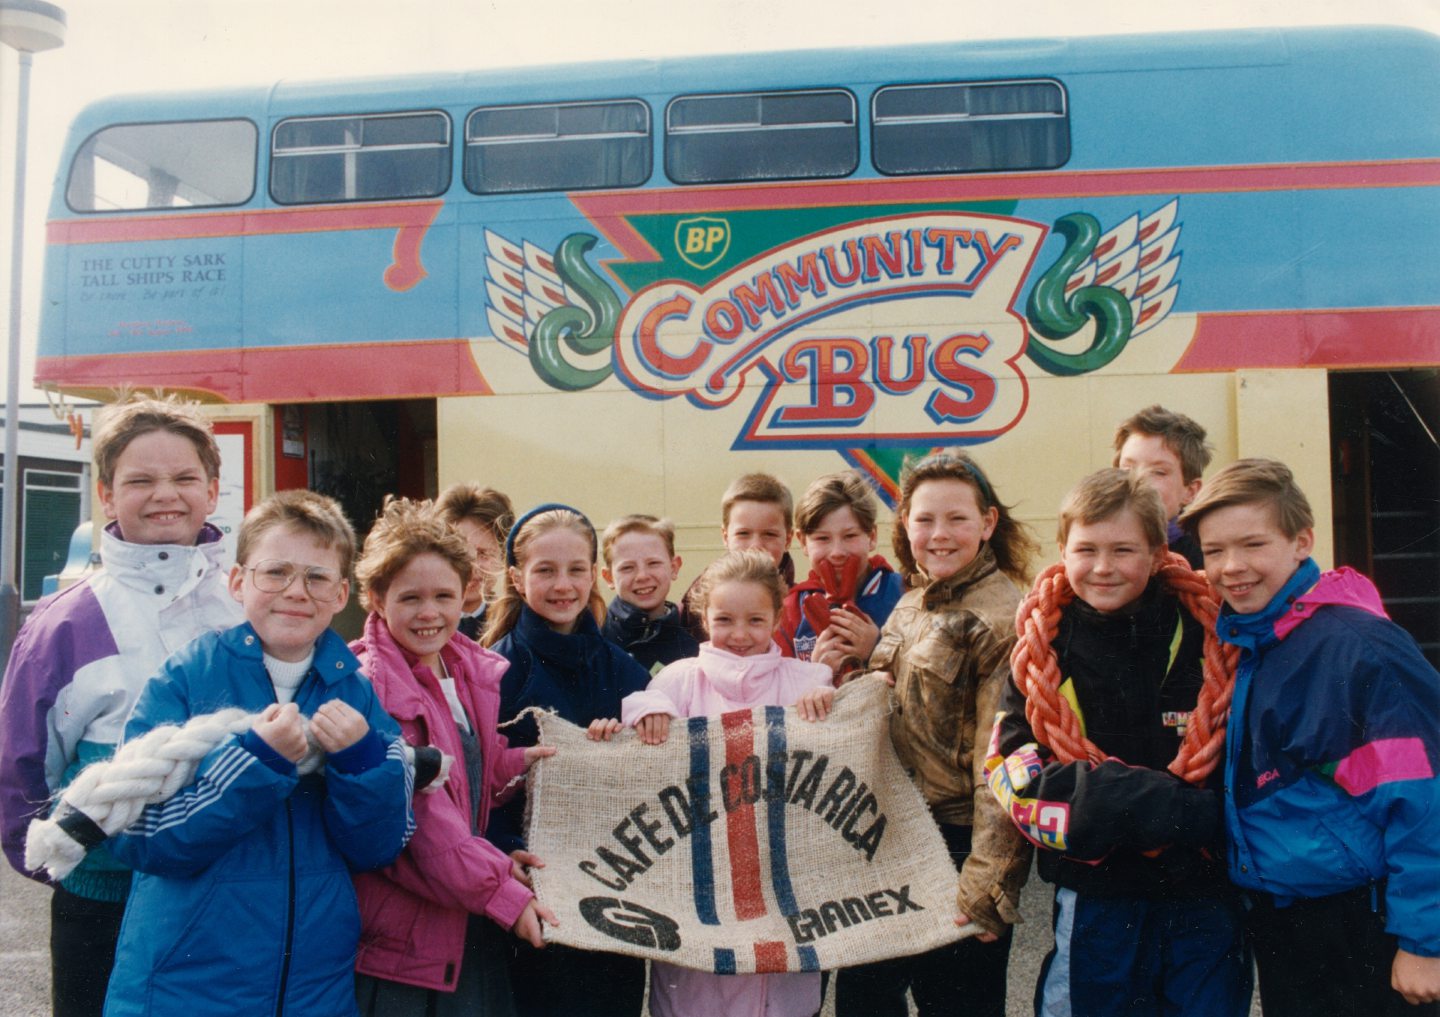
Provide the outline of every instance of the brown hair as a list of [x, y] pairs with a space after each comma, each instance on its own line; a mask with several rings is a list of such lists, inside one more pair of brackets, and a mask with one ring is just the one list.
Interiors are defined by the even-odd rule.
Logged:
[[[537, 538], [553, 530], [565, 529], [583, 536], [589, 545], [591, 562], [596, 561], [597, 539], [594, 529], [585, 517], [568, 508], [554, 508], [524, 517], [508, 536], [507, 557], [513, 556], [513, 568], [523, 570], [530, 544]], [[525, 602], [513, 578], [511, 566], [504, 569], [501, 595], [487, 613], [487, 622], [482, 641], [483, 646], [492, 646], [512, 630], [518, 621]], [[596, 569], [589, 596], [587, 607], [597, 624], [603, 624], [605, 617], [605, 603], [598, 584], [599, 577]]]
[[1126, 440], [1133, 434], [1157, 436], [1180, 462], [1183, 483], [1188, 484], [1202, 477], [1212, 458], [1213, 448], [1208, 442], [1206, 429], [1189, 417], [1155, 404], [1139, 411], [1118, 425], [1113, 441], [1114, 455], [1111, 466], [1119, 467], [1121, 450]]
[[774, 611], [778, 621], [786, 591], [786, 585], [770, 555], [762, 550], [752, 549], [727, 552], [710, 564], [696, 581], [690, 593], [692, 610], [705, 625], [706, 608], [713, 591], [723, 584], [734, 582], [759, 584], [770, 594]]
[[278, 527], [287, 527], [313, 537], [320, 545], [335, 550], [339, 557], [342, 577], [349, 578], [357, 549], [355, 534], [339, 503], [330, 497], [304, 489], [296, 489], [277, 492], [254, 506], [244, 517], [237, 539], [237, 564], [246, 565], [254, 546], [267, 532]]
[[878, 506], [871, 487], [856, 470], [848, 470], [820, 476], [807, 487], [795, 510], [795, 528], [802, 536], [815, 530], [830, 513], [842, 508], [849, 508], [862, 528], [867, 531], [875, 531]]
[[1062, 504], [1059, 515], [1057, 540], [1063, 549], [1070, 529], [1075, 523], [1090, 524], [1101, 522], [1127, 510], [1133, 512], [1139, 521], [1148, 546], [1153, 550], [1167, 545], [1167, 523], [1163, 504], [1156, 489], [1137, 472], [1113, 468], [1100, 470], [1085, 477], [1068, 493]]
[[722, 498], [722, 526], [728, 526], [731, 511], [734, 504], [739, 501], [750, 501], [776, 504], [781, 508], [787, 531], [793, 529], [794, 511], [793, 498], [789, 489], [773, 475], [765, 473], [751, 473], [739, 477], [729, 485]]
[[510, 528], [514, 521], [514, 511], [510, 499], [505, 494], [490, 487], [483, 487], [475, 483], [463, 482], [452, 485], [440, 494], [435, 503], [435, 508], [446, 522], [454, 524], [467, 519], [490, 532], [499, 547], [503, 547]]
[[908, 581], [918, 574], [906, 527], [906, 519], [915, 490], [924, 482], [936, 480], [958, 480], [975, 490], [976, 502], [983, 514], [993, 507], [997, 512], [997, 524], [988, 542], [996, 558], [999, 569], [1021, 586], [1029, 585], [1029, 561], [1038, 552], [1039, 546], [1029, 528], [1011, 515], [1009, 506], [999, 502], [985, 474], [970, 456], [958, 452], [942, 452], [927, 456], [917, 461], [907, 461], [901, 476], [901, 496], [895, 519], [892, 545], [903, 575]]
[[474, 567], [474, 558], [468, 543], [441, 514], [434, 503], [387, 496], [383, 507], [364, 542], [364, 547], [356, 566], [356, 578], [360, 588], [362, 604], [367, 610], [374, 610], [374, 597], [383, 598], [395, 576], [418, 556], [428, 553], [437, 555], [456, 571], [462, 591], [468, 583]]
[[1204, 517], [1215, 510], [1239, 505], [1261, 503], [1273, 506], [1276, 525], [1288, 540], [1314, 526], [1314, 516], [1308, 500], [1296, 483], [1291, 468], [1276, 460], [1250, 457], [1231, 463], [1214, 476], [1180, 515], [1179, 524], [1193, 536], [1198, 536], [1198, 527]]
[[186, 439], [193, 444], [208, 478], [217, 479], [220, 471], [220, 453], [214, 437], [212, 424], [204, 415], [199, 403], [173, 394], [166, 396], [148, 396], [134, 394], [96, 413], [99, 421], [95, 429], [92, 449], [96, 476], [99, 483], [108, 488], [113, 486], [114, 474], [119, 457], [134, 439], [155, 431], [165, 431]]
[[675, 558], [675, 526], [670, 520], [644, 514], [630, 514], [612, 521], [605, 529], [601, 538], [601, 553], [607, 569], [612, 563], [612, 549], [615, 542], [621, 537], [630, 533], [640, 533], [659, 537], [663, 542], [671, 559]]

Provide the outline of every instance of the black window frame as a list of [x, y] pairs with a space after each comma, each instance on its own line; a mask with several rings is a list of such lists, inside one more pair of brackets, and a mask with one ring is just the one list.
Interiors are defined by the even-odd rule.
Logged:
[[[679, 186], [710, 186], [722, 184], [792, 182], [796, 181], [844, 179], [853, 175], [860, 166], [860, 106], [855, 94], [850, 88], [839, 86], [818, 86], [792, 89], [756, 89], [739, 91], [688, 93], [674, 96], [666, 104], [663, 144], [666, 179]], [[675, 129], [672, 119], [677, 104], [697, 100], [720, 100], [742, 98], [791, 97], [805, 95], [843, 95], [849, 100], [851, 117], [849, 126], [853, 150], [853, 162], [842, 172], [820, 174], [800, 173], [766, 176], [718, 176], [701, 179], [683, 179], [677, 176], [672, 160], [672, 137], [679, 135], [756, 133], [783, 130], [812, 130], [835, 126], [819, 123], [736, 124]]]
[[[644, 186], [654, 175], [654, 118], [650, 103], [636, 96], [621, 96], [616, 98], [560, 100], [537, 102], [490, 104], [473, 108], [466, 114], [462, 137], [462, 184], [471, 194], [490, 197], [509, 194], [565, 193], [574, 191], [623, 190]], [[610, 137], [642, 140], [645, 168], [643, 177], [632, 182], [610, 182], [557, 185], [547, 184], [532, 187], [479, 188], [471, 177], [469, 156], [471, 147], [493, 146], [561, 144], [568, 141], [603, 140]], [[580, 107], [631, 106], [639, 107], [644, 117], [644, 132], [615, 132], [564, 134], [559, 133], [559, 115], [561, 111]], [[512, 135], [490, 140], [472, 141], [471, 124], [482, 114], [498, 111], [552, 110], [557, 112], [557, 130], [552, 134]]]
[[[268, 186], [270, 198], [278, 205], [289, 207], [320, 205], [427, 200], [443, 196], [448, 192], [453, 181], [454, 149], [453, 121], [447, 110], [436, 108], [402, 110], [309, 114], [283, 117], [274, 124], [270, 133]], [[368, 149], [372, 151], [408, 151], [426, 149], [443, 150], [443, 183], [436, 189], [416, 194], [392, 194], [368, 196], [290, 199], [276, 195], [276, 160], [330, 154], [362, 153]], [[277, 137], [282, 128], [290, 124], [356, 120], [361, 121], [390, 120], [406, 117], [438, 117], [444, 126], [444, 142], [364, 145], [363, 134], [359, 144], [335, 145], [317, 145], [297, 148], [283, 155], [276, 152]]]

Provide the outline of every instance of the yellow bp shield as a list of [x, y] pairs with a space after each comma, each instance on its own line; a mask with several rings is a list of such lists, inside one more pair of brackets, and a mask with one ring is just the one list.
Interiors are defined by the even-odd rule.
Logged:
[[716, 217], [703, 216], [683, 219], [676, 224], [675, 243], [677, 252], [683, 261], [698, 269], [707, 269], [721, 260], [728, 250], [731, 235], [728, 220]]

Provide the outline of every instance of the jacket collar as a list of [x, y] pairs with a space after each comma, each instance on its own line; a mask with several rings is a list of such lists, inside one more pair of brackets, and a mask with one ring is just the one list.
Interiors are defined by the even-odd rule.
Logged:
[[973, 560], [953, 576], [933, 581], [920, 572], [912, 580], [912, 585], [924, 587], [923, 600], [927, 609], [959, 598], [969, 588], [998, 570], [998, 566], [993, 551], [988, 543], [983, 544]]
[[668, 623], [678, 624], [678, 611], [675, 605], [667, 601], [665, 605], [665, 613], [656, 618], [651, 618], [637, 606], [624, 601], [617, 596], [607, 606], [606, 629], [611, 628], [628, 637], [639, 638], [651, 627], [664, 625]]
[[1315, 585], [1320, 576], [1320, 571], [1313, 559], [1306, 558], [1266, 606], [1259, 611], [1248, 614], [1235, 613], [1228, 605], [1223, 605], [1216, 620], [1216, 632], [1220, 639], [1252, 652], [1264, 649], [1280, 641], [1294, 626], [1287, 628], [1284, 633], [1278, 632], [1276, 624], [1293, 606], [1305, 592]]
[[[383, 701], [386, 711], [398, 720], [409, 720], [420, 716], [426, 704], [421, 685], [433, 685], [434, 693], [441, 694], [438, 678], [429, 667], [421, 666], [417, 657], [400, 646], [378, 614], [372, 612], [366, 616], [362, 637], [349, 645], [351, 650], [365, 655], [365, 663], [361, 665], [373, 684], [384, 690]], [[497, 657], [457, 631], [440, 651], [443, 660], [458, 688], [465, 686], [478, 671], [477, 660], [488, 655]]]
[[196, 545], [136, 544], [123, 539], [117, 523], [111, 522], [101, 532], [101, 558], [106, 571], [128, 586], [144, 586], [148, 592], [158, 585], [174, 591], [178, 596], [207, 574], [224, 568], [225, 546], [222, 542], [223, 533], [209, 522], [202, 527]]
[[[317, 640], [311, 669], [326, 686], [335, 684], [349, 676], [360, 673], [360, 664], [343, 639], [331, 629], [327, 628]], [[263, 651], [259, 637], [251, 624], [247, 621], [222, 633], [220, 637], [222, 644], [229, 648], [237, 657], [263, 667]]]
[[583, 664], [587, 655], [603, 637], [587, 605], [578, 616], [574, 632], [566, 634], [553, 631], [539, 615], [526, 605], [522, 609], [516, 625], [517, 635], [533, 652], [550, 661], [578, 667]]
[[743, 657], [715, 647], [709, 641], [701, 644], [698, 656], [699, 667], [712, 687], [729, 703], [751, 705], [761, 702], [774, 689], [778, 671], [784, 667], [786, 659], [782, 655], [779, 647], [773, 640], [765, 652]]

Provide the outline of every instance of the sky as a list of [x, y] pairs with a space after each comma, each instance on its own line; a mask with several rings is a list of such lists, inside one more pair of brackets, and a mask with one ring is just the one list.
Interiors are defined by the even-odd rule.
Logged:
[[[30, 387], [44, 246], [44, 222], [66, 128], [77, 111], [92, 100], [119, 93], [394, 74], [527, 64], [547, 64], [712, 52], [742, 52], [926, 41], [1133, 33], [1233, 27], [1370, 23], [1406, 25], [1440, 33], [1440, 0], [1033, 0], [626, 0], [625, 4], [580, 0], [411, 0], [48, 0], [65, 10], [69, 26], [64, 47], [34, 55], [31, 77], [23, 259], [21, 402], [45, 398]], [[0, 322], [9, 323], [18, 59], [14, 51], [0, 46], [0, 251]]]

